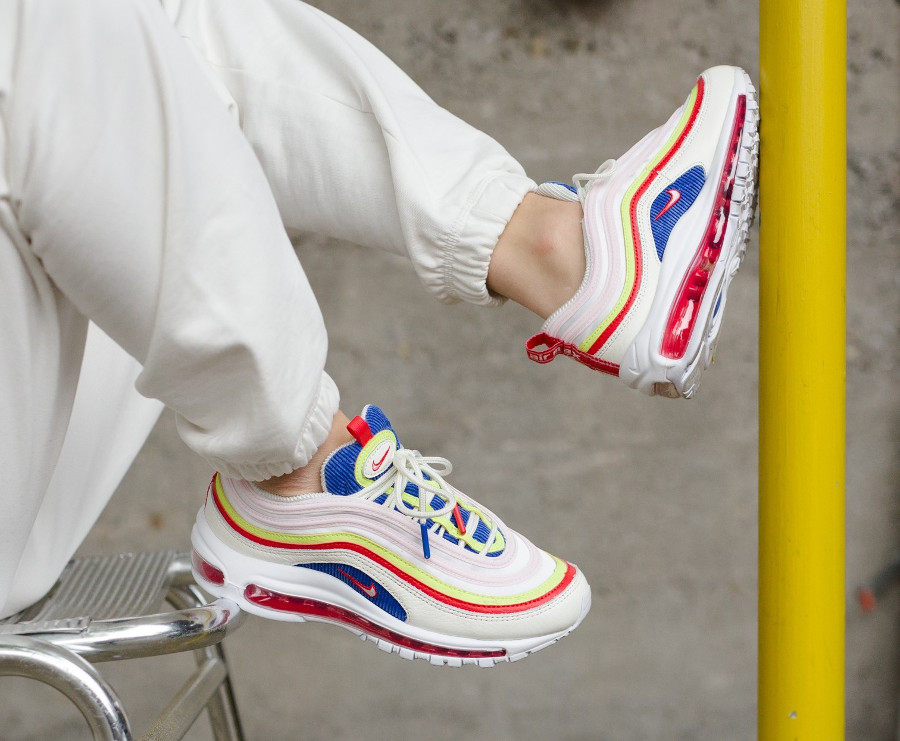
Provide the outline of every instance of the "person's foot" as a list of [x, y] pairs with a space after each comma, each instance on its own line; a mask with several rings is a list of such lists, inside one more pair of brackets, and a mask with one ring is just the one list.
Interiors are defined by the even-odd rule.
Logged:
[[576, 188], [553, 182], [540, 185], [537, 193], [582, 203], [587, 269], [583, 283], [571, 299], [547, 319], [540, 333], [529, 339], [526, 348], [531, 359], [545, 364], [562, 352], [592, 368], [618, 376], [628, 385], [649, 394], [690, 397], [695, 393], [702, 372], [713, 360], [729, 283], [741, 264], [755, 208], [755, 181], [758, 158], [758, 106], [751, 80], [741, 69], [723, 66], [705, 70], [683, 106], [661, 128], [655, 129], [619, 159], [606, 161], [595, 174], [575, 175]]
[[273, 619], [291, 621], [315, 620], [335, 623], [405, 658], [424, 658], [435, 664], [488, 666], [518, 659], [560, 640], [580, 623], [590, 607], [591, 591], [580, 569], [544, 552], [500, 521], [494, 514], [445, 482], [450, 463], [402, 447], [386, 416], [377, 407], [369, 406], [347, 426], [355, 440], [334, 450], [322, 467], [322, 492], [286, 498], [265, 492], [248, 482], [215, 475], [192, 532], [194, 572], [199, 584], [212, 594], [231, 598], [246, 611]]

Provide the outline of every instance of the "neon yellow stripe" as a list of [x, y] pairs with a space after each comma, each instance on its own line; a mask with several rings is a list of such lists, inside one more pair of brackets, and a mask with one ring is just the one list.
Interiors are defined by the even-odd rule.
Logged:
[[[461, 536], [453, 519], [449, 514], [440, 517], [432, 518], [434, 522], [438, 523], [454, 537], [461, 540], [475, 551], [479, 551], [484, 544], [474, 539], [474, 529], [467, 528], [466, 533]], [[502, 533], [498, 531], [497, 536], [488, 553], [501, 551], [505, 546], [505, 540]], [[481, 510], [467, 503], [465, 509], [478, 515], [479, 519], [491, 528], [490, 521]], [[403, 498], [410, 506], [418, 506], [418, 498], [404, 491]], [[430, 503], [428, 510], [432, 510]]]
[[340, 542], [352, 543], [371, 551], [417, 580], [442, 593], [459, 600], [475, 604], [499, 606], [517, 604], [539, 598], [556, 587], [563, 579], [567, 570], [567, 564], [549, 553], [555, 564], [554, 571], [544, 583], [533, 589], [523, 593], [505, 597], [484, 595], [456, 588], [438, 579], [415, 565], [396, 556], [393, 552], [370, 540], [352, 533], [342, 532], [314, 535], [294, 535], [269, 531], [250, 523], [237, 512], [225, 496], [220, 479], [216, 478], [216, 489], [221, 504], [231, 518], [242, 529], [258, 537], [280, 543], [303, 545], [325, 545]]
[[[698, 92], [697, 85], [692, 90], [685, 104], [683, 112], [678, 124], [655, 158], [649, 162], [639, 177], [635, 179], [625, 195], [621, 204], [621, 218], [624, 225], [630, 224], [630, 216], [631, 204], [636, 192], [652, 171], [668, 153], [686, 127], [691, 115]], [[622, 292], [614, 308], [587, 339], [578, 346], [582, 352], [587, 352], [623, 309], [633, 289], [636, 274], [635, 247], [631, 228], [624, 228], [626, 264], [626, 276]]]

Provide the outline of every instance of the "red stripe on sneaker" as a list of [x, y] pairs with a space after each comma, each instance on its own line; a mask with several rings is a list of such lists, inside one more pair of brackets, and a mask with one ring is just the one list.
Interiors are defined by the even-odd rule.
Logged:
[[633, 284], [628, 298], [623, 308], [620, 312], [587, 351], [591, 355], [595, 354], [606, 342], [616, 330], [630, 310], [635, 300], [641, 284], [643, 264], [642, 257], [642, 245], [637, 220], [637, 208], [640, 200], [683, 143], [695, 124], [704, 98], [705, 86], [704, 78], [700, 77], [697, 83], [697, 95], [687, 123], [674, 144], [652, 170], [633, 196], [629, 207], [632, 233], [635, 247], [635, 274]]
[[213, 487], [213, 499], [217, 510], [226, 522], [236, 533], [250, 541], [268, 547], [289, 550], [307, 551], [326, 550], [348, 550], [356, 553], [387, 569], [419, 591], [438, 601], [453, 607], [471, 612], [489, 614], [499, 614], [523, 612], [550, 601], [563, 592], [575, 578], [576, 568], [565, 561], [566, 570], [559, 584], [542, 596], [519, 603], [500, 605], [482, 604], [461, 600], [441, 592], [415, 578], [378, 554], [358, 544], [340, 541], [316, 544], [285, 543], [261, 537], [243, 528], [230, 515], [222, 504], [218, 487]]

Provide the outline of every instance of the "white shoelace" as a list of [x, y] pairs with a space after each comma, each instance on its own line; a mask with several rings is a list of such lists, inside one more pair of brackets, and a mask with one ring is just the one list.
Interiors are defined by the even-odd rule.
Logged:
[[537, 186], [536, 193], [560, 200], [572, 202], [579, 202], [583, 205], [589, 186], [597, 180], [611, 177], [615, 171], [617, 160], [610, 159], [601, 164], [595, 173], [578, 173], [573, 176], [574, 192], [571, 187], [561, 183], [552, 181], [543, 183]]
[[[400, 448], [394, 451], [391, 468], [377, 480], [350, 496], [373, 501], [384, 494], [388, 495], [382, 505], [393, 508], [403, 514], [419, 521], [425, 559], [430, 557], [427, 521], [451, 514], [461, 535], [456, 539], [461, 547], [467, 545], [461, 536], [470, 530], [474, 533], [478, 518], [477, 513], [470, 509], [469, 524], [465, 525], [458, 508], [460, 498], [465, 496], [443, 478], [453, 470], [450, 461], [441, 457], [427, 457], [415, 450]], [[410, 506], [402, 496], [408, 483], [414, 484], [418, 489], [417, 506]], [[487, 538], [478, 554], [488, 553], [498, 535], [498, 527], [494, 522]], [[447, 503], [439, 509], [429, 509], [434, 494]], [[442, 535], [446, 528], [435, 522], [436, 534]]]
[[611, 177], [615, 173], [617, 162], [615, 159], [608, 159], [593, 173], [581, 173], [573, 175], [573, 182], [577, 188], [579, 200], [583, 203], [587, 193], [588, 186], [597, 180]]

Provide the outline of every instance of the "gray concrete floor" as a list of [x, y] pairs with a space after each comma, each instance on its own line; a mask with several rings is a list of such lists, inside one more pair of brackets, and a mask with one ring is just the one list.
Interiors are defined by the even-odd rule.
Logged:
[[[332, 332], [329, 370], [341, 386], [348, 413], [372, 400], [387, 409], [407, 445], [452, 459], [455, 485], [474, 494], [540, 545], [581, 565], [593, 586], [594, 608], [582, 626], [565, 641], [524, 661], [490, 670], [444, 670], [382, 654], [344, 631], [324, 625], [289, 625], [253, 619], [228, 642], [248, 738], [323, 740], [370, 738], [619, 740], [753, 739], [756, 722], [757, 253], [755, 232], [747, 261], [732, 290], [716, 367], [706, 376], [699, 397], [687, 403], [648, 399], [564, 359], [544, 368], [527, 361], [521, 345], [540, 323], [515, 305], [492, 311], [438, 305], [426, 295], [404, 263], [351, 246], [310, 238], [297, 245]], [[401, 1], [322, 0], [318, 4], [373, 40], [406, 69], [438, 102], [502, 141], [536, 179], [566, 179], [622, 152], [681, 103], [699, 70], [720, 62], [740, 64], [758, 78], [757, 4], [733, 0], [581, 0]], [[881, 741], [897, 738], [899, 597], [890, 593], [876, 613], [862, 618], [851, 605], [849, 590], [885, 563], [898, 546], [900, 402], [896, 389], [900, 282], [900, 5], [888, 0], [853, 0], [849, 5], [847, 574], [847, 739]], [[162, 419], [82, 550], [83, 554], [188, 546], [189, 527], [208, 480], [208, 468], [180, 443], [168, 413]], [[0, 739], [86, 739], [86, 728], [54, 692], [18, 680], [0, 679]], [[121, 692], [140, 731], [191, 663], [186, 657], [168, 657], [141, 664], [106, 665], [103, 670]], [[188, 738], [210, 738], [202, 722]]]

